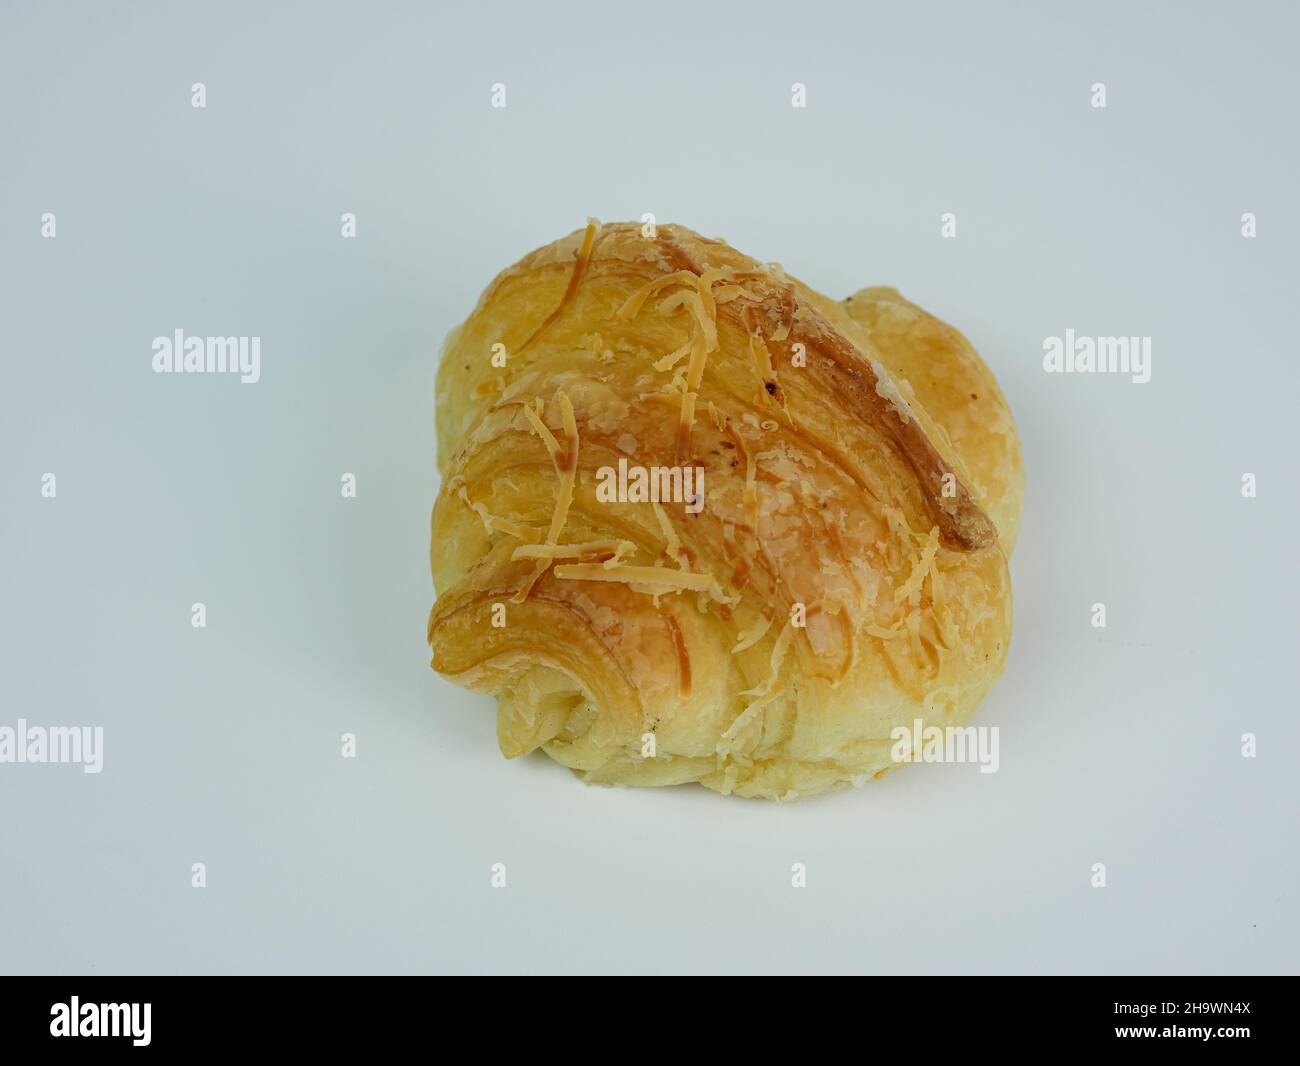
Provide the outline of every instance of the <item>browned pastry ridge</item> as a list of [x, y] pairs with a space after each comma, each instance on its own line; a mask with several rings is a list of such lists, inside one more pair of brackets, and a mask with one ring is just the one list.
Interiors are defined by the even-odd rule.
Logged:
[[[433, 511], [431, 561], [437, 599], [427, 627], [434, 668], [457, 684], [498, 697], [498, 743], [509, 758], [539, 749], [593, 783], [631, 785], [700, 784], [741, 796], [789, 798], [867, 780], [892, 767], [895, 728], [964, 723], [1004, 667], [1013, 616], [1007, 559], [1018, 525], [1024, 481], [1014, 423], [994, 377], [962, 335], [888, 289], [863, 289], [841, 305], [728, 246], [681, 227], [592, 223], [501, 272], [447, 343], [436, 386], [441, 488]], [[658, 498], [609, 491], [619, 467], [647, 472]], [[694, 483], [703, 490], [687, 500], [667, 490]]]

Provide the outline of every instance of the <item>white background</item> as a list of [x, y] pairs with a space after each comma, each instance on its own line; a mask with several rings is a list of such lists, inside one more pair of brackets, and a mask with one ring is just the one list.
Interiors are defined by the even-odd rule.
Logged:
[[[632, 5], [6, 4], [0, 18], [0, 655], [0, 724], [103, 725], [105, 769], [0, 764], [0, 970], [21, 972], [470, 971], [1294, 972], [1297, 968], [1297, 503], [1296, 8], [1290, 4], [654, 4]], [[432, 387], [441, 341], [498, 269], [587, 220], [639, 218], [644, 211], [726, 239], [837, 297], [870, 283], [891, 284], [965, 331], [997, 373], [1019, 422], [1029, 482], [1014, 575], [1017, 624], [1007, 672], [974, 721], [1001, 727], [1001, 769], [913, 767], [866, 788], [787, 805], [740, 801], [693, 788], [631, 792], [588, 788], [542, 756], [506, 764], [495, 748], [493, 702], [448, 685], [428, 669], [428, 513], [436, 491]], [[151, 373], [151, 339], [174, 331], [262, 337], [261, 383]], [[1065, 332], [1152, 337], [1152, 381], [1044, 374], [1043, 339]], [[507, 84], [507, 109], [488, 107], [492, 82]], [[358, 475], [358, 499], [340, 499], [342, 473]], [[958, 239], [940, 238], [941, 213], [957, 214]], [[339, 757], [342, 732], [358, 735], [358, 758]], [[509, 888], [488, 886], [493, 862], [506, 863]], [[791, 83], [807, 83], [807, 109], [790, 107]], [[344, 211], [358, 215], [357, 239], [339, 237]], [[208, 888], [190, 887], [192, 863], [207, 863]], [[207, 604], [208, 629], [190, 627], [193, 602]], [[792, 863], [808, 865], [808, 888], [790, 887]], [[1258, 215], [1258, 238], [1242, 239], [1242, 213]], [[41, 499], [43, 473], [57, 474], [58, 498]], [[1105, 82], [1108, 107], [1090, 107], [1092, 83]], [[195, 81], [206, 83], [208, 108], [189, 106]], [[1107, 864], [1108, 887], [1089, 886], [1094, 862]], [[1242, 499], [1244, 472], [1257, 475], [1259, 498]], [[1258, 758], [1240, 756], [1244, 732], [1258, 736]], [[57, 214], [57, 238], [40, 238], [45, 211]], [[1090, 626], [1095, 602], [1107, 604], [1108, 628]]]

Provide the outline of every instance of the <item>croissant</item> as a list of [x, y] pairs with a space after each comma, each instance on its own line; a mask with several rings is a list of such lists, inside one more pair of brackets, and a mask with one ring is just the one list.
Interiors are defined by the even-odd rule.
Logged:
[[497, 697], [497, 741], [508, 759], [539, 749], [592, 784], [656, 786], [695, 782], [728, 795], [788, 799], [878, 778], [892, 766], [895, 728], [963, 724], [1003, 670], [1011, 636], [1012, 607], [1007, 558], [1016, 539], [1024, 480], [1015, 425], [994, 377], [962, 335], [887, 288], [866, 288], [838, 304], [781, 271], [680, 226], [592, 223], [505, 269], [447, 341], [437, 380], [438, 459], [442, 482], [432, 514], [431, 566], [437, 597], [427, 625], [433, 668], [459, 685]]

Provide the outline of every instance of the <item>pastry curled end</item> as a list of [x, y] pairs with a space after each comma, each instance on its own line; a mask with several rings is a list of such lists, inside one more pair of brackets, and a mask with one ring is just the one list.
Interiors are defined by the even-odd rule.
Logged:
[[539, 749], [592, 783], [630, 785], [701, 784], [726, 794], [783, 799], [873, 779], [895, 764], [893, 731], [921, 722], [956, 726], [967, 718], [1002, 670], [1010, 640], [1011, 601], [1006, 559], [1018, 520], [1023, 480], [1013, 422], [991, 375], [961, 336], [888, 290], [866, 290], [842, 305], [728, 246], [677, 226], [592, 223], [529, 255], [494, 279], [469, 318], [448, 338], [437, 387], [439, 460], [444, 480], [433, 512], [431, 562], [438, 595], [427, 626], [435, 669], [460, 685], [498, 697], [498, 744], [509, 758]]

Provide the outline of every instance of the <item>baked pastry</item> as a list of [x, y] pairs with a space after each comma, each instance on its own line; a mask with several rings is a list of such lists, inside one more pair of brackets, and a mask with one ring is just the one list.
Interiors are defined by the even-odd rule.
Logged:
[[540, 749], [593, 784], [662, 785], [696, 782], [727, 794], [784, 799], [865, 781], [891, 768], [894, 727], [962, 724], [1001, 672], [1010, 641], [1012, 610], [1007, 558], [1018, 526], [1024, 478], [1014, 424], [994, 377], [961, 335], [888, 289], [865, 289], [839, 304], [725, 244], [677, 226], [593, 223], [506, 268], [448, 340], [437, 380], [438, 453], [442, 484], [433, 510], [431, 560], [437, 598], [427, 626], [435, 669], [460, 685], [497, 696], [497, 739], [507, 758]]

